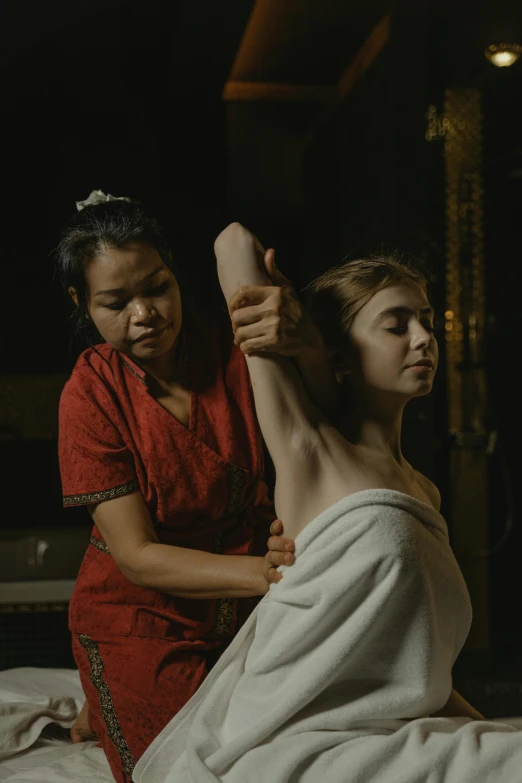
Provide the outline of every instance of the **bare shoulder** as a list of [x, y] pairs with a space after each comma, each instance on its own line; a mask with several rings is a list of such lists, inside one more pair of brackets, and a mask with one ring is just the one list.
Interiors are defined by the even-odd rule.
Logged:
[[414, 474], [417, 481], [422, 490], [427, 496], [432, 506], [438, 511], [440, 511], [441, 501], [440, 491], [436, 485], [428, 478], [417, 470], [414, 470]]

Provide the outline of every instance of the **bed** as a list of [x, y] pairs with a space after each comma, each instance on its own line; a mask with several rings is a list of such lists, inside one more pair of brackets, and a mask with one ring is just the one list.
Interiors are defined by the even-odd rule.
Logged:
[[[103, 751], [94, 741], [72, 745], [67, 732], [83, 702], [83, 697], [78, 673], [75, 669], [54, 668], [20, 667], [0, 671], [0, 783], [8, 780], [12, 783], [114, 783]], [[522, 717], [497, 718], [522, 729]]]
[[94, 742], [71, 744], [68, 731], [84, 701], [78, 673], [75, 669], [21, 667], [0, 671], [0, 783], [8, 780], [17, 783], [114, 783], [103, 750]]

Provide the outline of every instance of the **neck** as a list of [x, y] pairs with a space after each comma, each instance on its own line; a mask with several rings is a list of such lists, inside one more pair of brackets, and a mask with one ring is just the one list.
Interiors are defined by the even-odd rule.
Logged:
[[395, 461], [401, 464], [403, 460], [401, 448], [401, 434], [403, 414], [405, 403], [388, 403], [384, 404], [382, 399], [372, 398], [371, 394], [366, 393], [364, 401], [356, 398], [352, 393], [342, 406], [346, 412], [342, 428], [342, 434], [354, 445], [363, 447], [392, 456]]
[[149, 360], [135, 360], [138, 365], [152, 378], [159, 382], [164, 384], [181, 382], [183, 378], [183, 357], [184, 347], [183, 342], [178, 335], [175, 343], [169, 351], [161, 356], [152, 358]]

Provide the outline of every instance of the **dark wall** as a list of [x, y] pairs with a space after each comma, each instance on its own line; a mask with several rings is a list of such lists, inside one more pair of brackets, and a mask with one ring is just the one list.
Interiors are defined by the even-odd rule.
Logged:
[[522, 288], [522, 243], [521, 226], [522, 204], [522, 66], [519, 62], [511, 68], [490, 70], [483, 82], [485, 211], [487, 332], [486, 361], [490, 409], [490, 425], [496, 434], [494, 455], [491, 459], [491, 486], [489, 506], [492, 586], [493, 600], [498, 609], [492, 618], [495, 637], [505, 647], [522, 649], [522, 627], [512, 616], [513, 606], [520, 606], [521, 590], [519, 554], [522, 550], [522, 498], [517, 490], [520, 466], [520, 445], [522, 441], [522, 420], [517, 365], [522, 335], [522, 315], [520, 295]]
[[[223, 224], [225, 169], [223, 107], [214, 80], [224, 76], [204, 48], [198, 49], [200, 58], [189, 59], [178, 68], [177, 27], [179, 23], [178, 4], [154, 0], [147, 3], [128, 2], [82, 17], [13, 61], [0, 77], [2, 92], [2, 132], [5, 157], [0, 202], [4, 223], [2, 276], [10, 298], [1, 315], [3, 366], [6, 371], [52, 372], [70, 369], [73, 360], [68, 354], [63, 301], [57, 281], [53, 280], [53, 263], [49, 254], [56, 244], [61, 224], [75, 209], [75, 201], [85, 198], [94, 187], [116, 195], [130, 195], [142, 199], [164, 222], [195, 280], [201, 280], [210, 269], [213, 239]], [[192, 38], [194, 48], [203, 43]]]
[[[0, 458], [4, 466], [2, 486], [13, 500], [13, 513], [2, 517], [2, 528], [59, 526], [90, 522], [86, 509], [62, 509], [57, 457], [56, 415], [60, 386], [71, 370], [79, 349], [70, 350], [67, 323], [69, 308], [54, 273], [53, 251], [63, 222], [76, 210], [75, 201], [86, 198], [92, 189], [141, 198], [166, 226], [174, 246], [204, 304], [218, 289], [212, 241], [225, 222], [225, 132], [220, 89], [250, 6], [246, 2], [224, 36], [222, 49], [205, 47], [214, 34], [211, 9], [202, 19], [183, 3], [154, 0], [101, 5], [81, 14], [41, 36], [31, 35], [32, 46], [12, 57], [0, 74], [0, 115], [4, 155], [0, 207], [2, 218], [0, 340], [2, 371], [0, 378]], [[35, 428], [23, 423], [45, 418]], [[32, 22], [29, 5], [25, 25]]]
[[[376, 254], [394, 254], [420, 260], [433, 277], [431, 297], [436, 310], [443, 311], [444, 259], [444, 190], [443, 149], [442, 144], [428, 144], [425, 139], [426, 125], [425, 114], [429, 104], [439, 102], [441, 90], [434, 76], [433, 60], [436, 41], [421, 16], [393, 16], [391, 39], [338, 111], [315, 137], [306, 154], [307, 225], [308, 235], [306, 266], [310, 277], [341, 261]], [[439, 434], [444, 431], [445, 404], [444, 395], [444, 336], [438, 333], [441, 352], [440, 369], [433, 394], [429, 398], [413, 401], [406, 410], [403, 434], [405, 456], [419, 469], [435, 480], [442, 490], [447, 484], [445, 445]]]

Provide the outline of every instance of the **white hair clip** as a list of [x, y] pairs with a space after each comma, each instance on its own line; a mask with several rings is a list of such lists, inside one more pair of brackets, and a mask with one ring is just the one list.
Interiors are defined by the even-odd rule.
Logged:
[[80, 211], [87, 206], [89, 206], [112, 201], [119, 200], [131, 201], [131, 199], [127, 197], [115, 197], [110, 194], [106, 194], [99, 190], [92, 190], [88, 198], [82, 201], [77, 201], [76, 204], [77, 210]]

